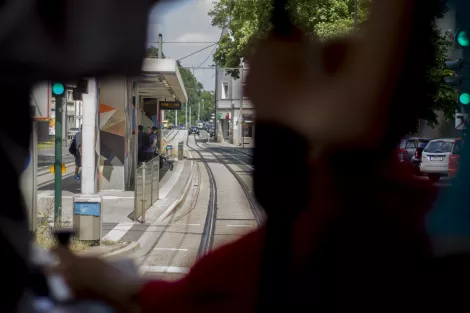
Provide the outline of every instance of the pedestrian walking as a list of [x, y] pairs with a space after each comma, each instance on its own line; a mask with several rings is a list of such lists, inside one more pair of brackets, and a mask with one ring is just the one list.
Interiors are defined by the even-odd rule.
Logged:
[[81, 170], [82, 142], [82, 126], [81, 124], [79, 131], [75, 134], [74, 139], [75, 144], [76, 148], [76, 152], [74, 156], [75, 158], [75, 172], [74, 179], [79, 180], [80, 180], [81, 176]]

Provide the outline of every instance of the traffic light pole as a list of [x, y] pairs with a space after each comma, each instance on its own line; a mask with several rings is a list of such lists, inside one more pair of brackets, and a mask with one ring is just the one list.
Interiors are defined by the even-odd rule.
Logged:
[[63, 120], [63, 114], [65, 99], [63, 95], [61, 96], [55, 95], [56, 101], [56, 110], [55, 133], [55, 153], [54, 174], [55, 178], [54, 191], [54, 227], [60, 227], [61, 220], [62, 214], [62, 146], [63, 144], [62, 137], [63, 126], [62, 128]]

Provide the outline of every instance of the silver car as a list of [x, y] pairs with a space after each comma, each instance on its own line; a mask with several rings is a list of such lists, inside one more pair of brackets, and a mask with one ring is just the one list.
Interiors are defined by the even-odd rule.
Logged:
[[68, 137], [68, 139], [72, 139], [76, 134], [77, 133], [78, 133], [80, 129], [78, 128], [70, 128], [67, 135]]
[[439, 139], [431, 140], [428, 144], [424, 149], [422, 153], [422, 157], [420, 167], [421, 172], [428, 175], [429, 179], [434, 182], [436, 182], [443, 176], [448, 176], [449, 156], [450, 156], [455, 139], [444, 139]]

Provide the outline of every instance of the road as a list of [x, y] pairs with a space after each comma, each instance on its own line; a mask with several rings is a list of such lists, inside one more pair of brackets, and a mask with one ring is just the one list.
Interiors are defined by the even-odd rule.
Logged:
[[[207, 135], [204, 131], [199, 136], [189, 135], [187, 142], [187, 147], [196, 163], [189, 193], [183, 205], [158, 224], [150, 226], [157, 241], [150, 249], [135, 256], [142, 275], [147, 278], [151, 278], [171, 280], [177, 279], [185, 275], [196, 260], [211, 250], [227, 243], [231, 242], [256, 229], [264, 222], [265, 217], [255, 200], [252, 193], [252, 176], [254, 168], [252, 162], [253, 149], [241, 148], [207, 142]], [[449, 180], [444, 179], [435, 185], [444, 188], [451, 186]], [[427, 177], [422, 177], [418, 179], [427, 179]]]
[[206, 145], [200, 137], [188, 136], [187, 146], [196, 164], [189, 193], [183, 205], [160, 224], [154, 227], [155, 236], [159, 237], [157, 242], [148, 253], [138, 256], [137, 261], [144, 276], [149, 278], [176, 279], [184, 275], [197, 259], [215, 248], [239, 238], [248, 232], [255, 230], [264, 219], [260, 209], [254, 199], [252, 193], [252, 168], [248, 160], [248, 156], [233, 152], [228, 149]]
[[[48, 149], [44, 149], [38, 150], [38, 171], [43, 171], [41, 170], [49, 169], [52, 164], [54, 164], [55, 158], [55, 152], [54, 148], [46, 148]], [[68, 148], [63, 147], [63, 162], [67, 164], [68, 163], [73, 163], [74, 161], [74, 156], [69, 153]]]

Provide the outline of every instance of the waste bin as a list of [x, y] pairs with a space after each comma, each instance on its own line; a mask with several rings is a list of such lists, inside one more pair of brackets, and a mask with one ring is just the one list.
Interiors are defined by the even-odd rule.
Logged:
[[181, 141], [179, 142], [178, 143], [178, 160], [183, 160], [184, 158], [184, 143], [185, 142]]
[[80, 195], [73, 198], [73, 227], [77, 235], [76, 237], [78, 240], [99, 242], [102, 237], [102, 197], [94, 195]]
[[172, 145], [167, 145], [166, 148], [166, 157], [168, 158], [172, 156], [173, 149]]

